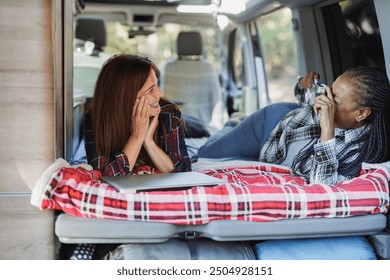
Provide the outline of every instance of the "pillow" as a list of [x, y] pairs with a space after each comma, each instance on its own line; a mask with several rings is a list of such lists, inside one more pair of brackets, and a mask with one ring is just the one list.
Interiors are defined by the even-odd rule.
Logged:
[[373, 260], [377, 259], [373, 248], [367, 239], [363, 237], [337, 237], [333, 238], [322, 238], [287, 240], [278, 240], [266, 241], [256, 244], [254, 248], [257, 259], [264, 260]]
[[105, 259], [116, 260], [256, 260], [252, 247], [246, 242], [219, 242], [204, 238], [189, 241], [178, 239], [171, 239], [163, 243], [128, 244], [121, 245], [107, 255]]
[[185, 137], [188, 138], [199, 138], [208, 137], [211, 135], [210, 134], [200, 119], [187, 115], [184, 116], [186, 128], [185, 131]]

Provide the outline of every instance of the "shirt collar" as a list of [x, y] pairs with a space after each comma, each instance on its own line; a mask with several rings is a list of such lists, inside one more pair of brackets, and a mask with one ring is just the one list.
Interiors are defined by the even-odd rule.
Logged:
[[336, 127], [334, 131], [335, 136], [344, 136], [346, 129], [338, 128]]
[[[362, 126], [354, 129], [344, 130], [345, 140], [345, 142], [349, 142], [356, 139], [356, 138], [368, 133], [370, 129], [371, 125], [372, 124], [366, 124]], [[341, 134], [344, 132], [340, 132]]]

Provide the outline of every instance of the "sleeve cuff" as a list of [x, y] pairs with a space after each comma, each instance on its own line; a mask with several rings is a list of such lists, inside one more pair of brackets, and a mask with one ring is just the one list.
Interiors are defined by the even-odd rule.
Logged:
[[118, 170], [116, 171], [119, 172], [119, 175], [127, 175], [131, 174], [131, 172], [128, 159], [126, 155], [124, 153], [120, 152], [114, 155], [116, 160]]
[[294, 88], [294, 94], [296, 98], [300, 104], [304, 104], [304, 89], [299, 82], [299, 80], [298, 80]]

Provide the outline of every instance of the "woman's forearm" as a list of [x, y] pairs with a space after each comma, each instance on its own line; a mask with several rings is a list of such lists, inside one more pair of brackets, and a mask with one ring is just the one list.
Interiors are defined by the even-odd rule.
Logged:
[[134, 168], [136, 161], [138, 157], [143, 143], [143, 139], [132, 136], [128, 140], [122, 151], [127, 157], [129, 162], [130, 170], [130, 171]]
[[175, 167], [172, 161], [168, 155], [153, 141], [145, 141], [143, 145], [150, 158], [158, 170], [164, 173], [168, 173], [172, 171]]

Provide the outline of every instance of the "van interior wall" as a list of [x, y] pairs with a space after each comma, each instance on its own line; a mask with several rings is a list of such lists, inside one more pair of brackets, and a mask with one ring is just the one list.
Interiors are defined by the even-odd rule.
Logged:
[[30, 205], [31, 189], [42, 172], [54, 160], [54, 100], [53, 87], [54, 83], [53, 56], [53, 33], [55, 29], [53, 22], [53, 17], [55, 9], [61, 13], [61, 1], [41, 0], [0, 1], [0, 43], [1, 47], [0, 58], [0, 163], [0, 222], [1, 226], [0, 235], [0, 259], [55, 259], [54, 218], [52, 212], [42, 212]]
[[[381, 30], [386, 30], [390, 25], [390, 16], [389, 18], [388, 12], [390, 9], [390, 1], [386, 0], [374, 0], [375, 7], [379, 24]], [[383, 50], [390, 50], [390, 32], [381, 32], [381, 36], [383, 48]], [[389, 78], [390, 72], [390, 51], [385, 51], [384, 54], [386, 67], [386, 71]]]

